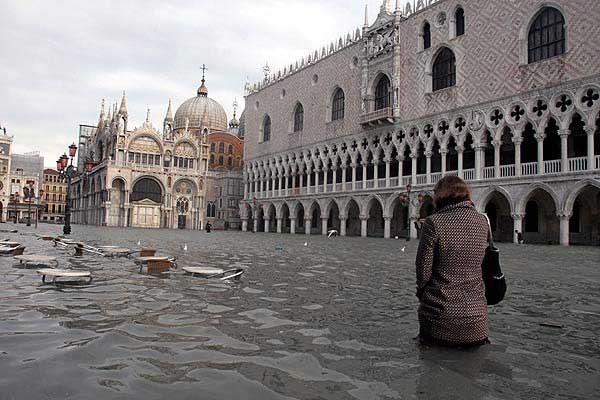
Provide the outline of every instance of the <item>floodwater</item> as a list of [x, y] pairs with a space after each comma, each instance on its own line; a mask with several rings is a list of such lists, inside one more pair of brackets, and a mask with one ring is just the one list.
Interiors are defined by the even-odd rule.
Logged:
[[[85, 255], [81, 258], [27, 234], [35, 231], [19, 224], [19, 234], [0, 234], [0, 238], [20, 241], [27, 246], [26, 254], [58, 255], [61, 267], [92, 270], [95, 278], [91, 286], [45, 286], [34, 270], [18, 268], [12, 258], [0, 258], [0, 399], [262, 399], [591, 399], [600, 397], [600, 284], [600, 249], [501, 245], [502, 258], [510, 286], [507, 301], [490, 309], [491, 345], [468, 351], [420, 347], [414, 339], [418, 330], [414, 281], [415, 242], [242, 233], [126, 230], [75, 226], [72, 237], [96, 245], [112, 245], [154, 248], [178, 257], [179, 266], [244, 267], [248, 270], [239, 283], [212, 282], [175, 273], [163, 278], [140, 275], [132, 260]], [[41, 224], [36, 233], [59, 233], [61, 227]]]

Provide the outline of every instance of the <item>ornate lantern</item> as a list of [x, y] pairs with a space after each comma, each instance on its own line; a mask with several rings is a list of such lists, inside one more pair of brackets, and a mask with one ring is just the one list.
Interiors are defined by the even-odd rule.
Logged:
[[77, 150], [77, 147], [74, 143], [68, 147], [69, 149], [69, 155], [72, 159], [76, 154]]

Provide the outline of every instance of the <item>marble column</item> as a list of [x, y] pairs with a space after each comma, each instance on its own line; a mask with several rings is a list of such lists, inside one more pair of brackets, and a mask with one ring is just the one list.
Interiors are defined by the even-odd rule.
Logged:
[[347, 235], [346, 231], [347, 225], [347, 218], [344, 218], [340, 216], [340, 236], [346, 237], [345, 236]]
[[305, 234], [307, 235], [311, 235], [311, 219], [305, 219]]
[[352, 163], [351, 165], [352, 171], [352, 186], [351, 184], [352, 191], [355, 191], [356, 189], [356, 171], [357, 165], [356, 163]]
[[344, 165], [342, 167], [342, 181], [341, 183], [342, 187], [342, 191], [345, 191], [346, 189], [347, 170], [347, 167], [348, 166]]
[[441, 172], [443, 178], [446, 174], [447, 164], [447, 150], [441, 150], [440, 155], [441, 153]]
[[374, 173], [373, 177], [374, 183], [373, 187], [376, 188], [380, 187], [379, 186], [378, 180], [379, 178], [378, 168], [379, 162], [374, 160], [373, 163]]
[[536, 174], [541, 175], [545, 174], [544, 165], [544, 159], [543, 142], [545, 138], [545, 135], [536, 135], [537, 143], [537, 168], [538, 170]]
[[481, 158], [482, 153], [482, 149], [479, 145], [474, 148], [475, 154], [475, 180], [481, 180], [482, 162], [482, 156]]
[[247, 232], [248, 230], [248, 219], [242, 219], [242, 232]]
[[561, 214], [559, 214], [560, 222], [560, 245], [565, 246], [569, 246], [570, 244], [570, 228], [569, 224], [571, 215]]
[[514, 145], [515, 149], [515, 176], [518, 176], [517, 177], [522, 175], [521, 158], [521, 150], [522, 138], [520, 137], [514, 137], [513, 140]]
[[282, 218], [276, 218], [277, 224], [277, 233], [281, 234], [282, 232]]
[[411, 183], [413, 186], [416, 185], [417, 181], [416, 177], [417, 173], [417, 155], [415, 154], [411, 154], [412, 170]]
[[493, 143], [494, 149], [494, 172], [495, 170], [494, 177], [499, 179], [500, 175], [500, 149], [502, 144], [501, 141], [495, 141], [494, 139]]
[[390, 239], [391, 237], [391, 218], [389, 217], [384, 217], [384, 238], [386, 239]]
[[517, 232], [523, 232], [523, 227], [522, 229], [523, 221], [523, 215], [518, 214], [514, 214], [512, 215], [513, 221], [513, 242], [518, 245], [518, 237]]
[[368, 228], [368, 216], [362, 216], [360, 217], [361, 223], [361, 237], [365, 238], [366, 236], [367, 238]]
[[385, 161], [386, 165], [385, 187], [388, 188], [391, 186], [391, 160], [388, 158], [387, 158], [383, 161]]
[[327, 236], [328, 232], [328, 218], [322, 217], [321, 217], [322, 227], [322, 234], [323, 236]]
[[595, 155], [594, 150], [595, 144], [595, 140], [594, 136], [595, 132], [595, 127], [585, 129], [587, 132], [587, 170], [593, 170], [596, 168], [595, 161]]
[[296, 235], [296, 218], [290, 218], [290, 234], [294, 235], [295, 233]]
[[425, 154], [426, 158], [426, 181], [429, 185], [431, 182], [431, 161], [432, 153], [431, 151], [427, 151]]
[[566, 172], [570, 172], [569, 168], [568, 155], [568, 140], [569, 130], [559, 130], [559, 134], [561, 139], [561, 172], [566, 173]]

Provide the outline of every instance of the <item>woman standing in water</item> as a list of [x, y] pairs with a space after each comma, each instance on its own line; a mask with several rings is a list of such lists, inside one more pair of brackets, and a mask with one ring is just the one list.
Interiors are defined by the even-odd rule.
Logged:
[[488, 318], [484, 284], [482, 276], [482, 264], [487, 246], [488, 226], [486, 218], [476, 210], [471, 200], [470, 189], [462, 179], [452, 176], [448, 176], [439, 181], [434, 190], [436, 212], [426, 220], [422, 228], [421, 237], [416, 260], [417, 293], [420, 303], [418, 311], [420, 327], [421, 342], [448, 346], [467, 347], [488, 343]]

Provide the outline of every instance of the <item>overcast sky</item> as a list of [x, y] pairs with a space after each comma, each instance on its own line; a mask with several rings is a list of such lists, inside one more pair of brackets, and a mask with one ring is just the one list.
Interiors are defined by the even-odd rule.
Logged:
[[[243, 109], [243, 86], [247, 76], [253, 82], [260, 79], [265, 61], [276, 70], [362, 26], [365, 2], [338, 0], [235, 1], [231, 0], [208, 1], [122, 0], [69, 1], [47, 0], [0, 0], [0, 125], [7, 127], [8, 133], [14, 135], [14, 153], [41, 151], [47, 166], [54, 166], [56, 158], [77, 138], [79, 124], [97, 124], [101, 99], [105, 98], [108, 104], [120, 100], [122, 91], [126, 91], [131, 127], [140, 125], [146, 117], [146, 109], [151, 108], [151, 122], [160, 129], [170, 97], [174, 108], [195, 94], [201, 78], [200, 66], [206, 63], [209, 95], [223, 105], [231, 119], [234, 97]], [[369, 0], [370, 21], [376, 17], [381, 0]]]

